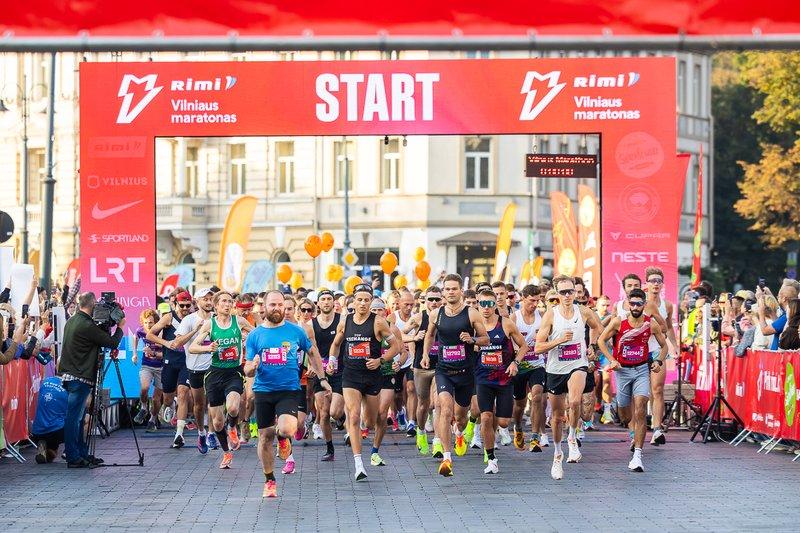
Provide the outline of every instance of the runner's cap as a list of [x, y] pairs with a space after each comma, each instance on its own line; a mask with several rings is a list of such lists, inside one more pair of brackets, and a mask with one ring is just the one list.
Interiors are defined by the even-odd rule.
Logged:
[[210, 288], [203, 288], [196, 290], [194, 295], [195, 299], [200, 299], [209, 294], [212, 292]]
[[192, 297], [190, 293], [187, 291], [183, 291], [176, 295], [176, 301], [192, 301]]

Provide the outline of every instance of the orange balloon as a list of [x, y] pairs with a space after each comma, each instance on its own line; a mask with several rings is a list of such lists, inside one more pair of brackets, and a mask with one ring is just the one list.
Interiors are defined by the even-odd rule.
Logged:
[[321, 239], [322, 251], [327, 252], [333, 248], [334, 244], [334, 239], [333, 235], [329, 232], [323, 232], [320, 237]]
[[426, 280], [419, 279], [417, 282], [417, 288], [421, 290], [426, 290], [431, 284], [430, 280], [428, 279], [424, 279]]
[[289, 283], [292, 288], [296, 290], [303, 286], [303, 279], [302, 275], [298, 272], [296, 272], [292, 274], [292, 275]]
[[431, 272], [431, 268], [428, 262], [423, 260], [418, 263], [415, 268], [415, 274], [419, 280], [427, 280]]
[[401, 274], [395, 277], [393, 282], [395, 289], [401, 289], [402, 287], [406, 287], [408, 284], [408, 280], [406, 276]]
[[355, 287], [362, 282], [361, 278], [357, 276], [349, 276], [345, 282], [344, 286], [344, 290], [347, 295], [352, 294]]
[[385, 252], [381, 257], [379, 262], [382, 270], [385, 274], [390, 275], [396, 268], [398, 264], [398, 259], [396, 255], [392, 252]]
[[322, 242], [320, 237], [315, 234], [311, 234], [305, 241], [304, 246], [307, 253], [313, 258], [319, 256], [322, 250]]
[[288, 264], [284, 264], [279, 266], [276, 273], [278, 280], [282, 283], [288, 283], [292, 276], [293, 272], [291, 268]]
[[418, 262], [419, 262], [425, 259], [426, 253], [425, 249], [422, 247], [418, 247], [415, 249], [414, 256], [414, 260]]

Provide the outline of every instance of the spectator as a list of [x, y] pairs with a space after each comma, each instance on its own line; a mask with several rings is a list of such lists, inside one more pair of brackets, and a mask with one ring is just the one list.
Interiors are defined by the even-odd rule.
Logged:
[[68, 392], [62, 387], [62, 378], [56, 376], [47, 378], [41, 383], [38, 395], [38, 400], [36, 412], [32, 427], [31, 440], [37, 443], [37, 452], [35, 459], [38, 464], [51, 463], [58, 455], [59, 445], [64, 442], [64, 425], [67, 406]]
[[765, 296], [771, 295], [768, 286], [762, 290], [759, 286], [756, 291], [756, 296], [758, 304], [759, 322], [759, 326], [763, 335], [773, 335], [773, 339], [769, 349], [773, 350], [777, 350], [780, 335], [785, 327], [787, 318], [786, 313], [789, 300], [798, 298], [798, 291], [792, 284], [784, 284], [778, 292], [777, 300], [784, 313], [779, 317], [775, 319], [771, 325], [766, 324], [765, 303]]
[[[756, 305], [751, 308], [751, 319], [755, 327], [753, 342], [751, 348], [755, 350], [766, 350], [771, 348], [774, 335], [769, 335], [765, 336], [759, 326], [758, 309]], [[774, 296], [766, 296], [764, 299], [765, 308], [764, 306], [765, 320], [768, 325], [771, 325], [777, 316], [779, 306], [777, 300]]]
[[[9, 331], [9, 326], [13, 327], [14, 322], [10, 320], [13, 316], [13, 308], [9, 314], [8, 309], [4, 309], [4, 315], [0, 315], [0, 365], [7, 364], [16, 358], [18, 350], [24, 342], [26, 338], [26, 331], [29, 323], [29, 319], [19, 322], [13, 331]], [[0, 309], [5, 308], [9, 304], [2, 304]], [[7, 313], [9, 318], [4, 317]]]
[[784, 350], [796, 350], [800, 349], [800, 299], [794, 298], [788, 301], [787, 310], [787, 318], [786, 325], [779, 337], [779, 349]]
[[101, 347], [116, 349], [123, 336], [125, 319], [121, 320], [112, 336], [96, 325], [92, 320], [96, 299], [94, 293], [88, 292], [78, 296], [78, 309], [75, 315], [66, 322], [63, 336], [62, 353], [59, 362], [59, 372], [62, 377], [64, 387], [68, 394], [68, 399], [64, 430], [65, 449], [68, 468], [84, 468], [100, 463], [98, 459], [89, 456], [85, 441], [82, 437], [82, 423], [86, 406], [86, 401], [96, 383], [98, 366], [102, 356]]

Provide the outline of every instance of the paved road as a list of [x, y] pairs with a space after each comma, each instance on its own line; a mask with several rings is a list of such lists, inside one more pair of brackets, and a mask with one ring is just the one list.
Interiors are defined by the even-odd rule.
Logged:
[[[63, 462], [36, 466], [31, 448], [25, 452], [30, 462], [20, 465], [4, 459], [0, 465], [0, 523], [3, 531], [75, 530], [191, 531], [401, 531], [556, 531], [581, 530], [623, 531], [738, 531], [745, 530], [796, 531], [800, 515], [796, 497], [800, 492], [800, 462], [792, 463], [786, 454], [757, 455], [752, 444], [734, 449], [724, 444], [691, 444], [687, 433], [671, 431], [667, 447], [645, 448], [646, 474], [628, 473], [626, 435], [616, 429], [589, 433], [584, 446], [584, 462], [565, 466], [565, 479], [556, 483], [548, 477], [552, 451], [536, 455], [509, 447], [499, 449], [500, 475], [487, 476], [477, 449], [455, 459], [455, 478], [436, 476], [437, 460], [418, 457], [411, 440], [401, 435], [389, 435], [381, 453], [389, 466], [368, 469], [369, 482], [354, 484], [352, 458], [340, 446], [335, 463], [319, 463], [324, 447], [319, 441], [307, 441], [294, 447], [299, 470], [291, 476], [279, 475], [279, 499], [261, 501], [263, 479], [254, 448], [245, 446], [236, 454], [232, 470], [220, 471], [218, 450], [201, 457], [193, 447], [171, 451], [169, 432], [141, 436], [146, 468], [102, 468], [91, 470], [68, 470]], [[98, 454], [110, 462], [136, 460], [130, 432], [122, 430], [98, 445]]]

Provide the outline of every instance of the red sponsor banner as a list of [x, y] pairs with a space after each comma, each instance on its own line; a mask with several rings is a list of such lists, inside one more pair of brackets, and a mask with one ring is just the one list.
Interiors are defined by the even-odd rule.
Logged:
[[748, 367], [746, 357], [736, 357], [733, 353], [733, 348], [728, 348], [726, 355], [726, 371], [724, 384], [725, 398], [733, 409], [743, 422], [751, 419], [750, 405], [747, 400], [747, 396], [753, 389], [753, 385], [747, 373]]
[[716, 391], [716, 357], [709, 357], [708, 360], [704, 360], [701, 348], [695, 347], [694, 373], [695, 371], [695, 401], [704, 411], [710, 406]]
[[782, 426], [784, 407], [784, 378], [785, 370], [782, 353], [777, 352], [751, 352], [746, 356], [748, 378], [753, 387], [747, 394], [748, 411], [750, 415], [749, 420], [744, 420], [746, 427], [750, 430], [772, 436], [780, 433]]
[[156, 290], [154, 142], [156, 136], [335, 135], [374, 135], [541, 134], [561, 132], [601, 134], [602, 274], [604, 286], [614, 288], [625, 274], [653, 264], [664, 269], [666, 298], [677, 299], [677, 236], [687, 160], [676, 157], [675, 59], [663, 58], [590, 58], [396, 61], [200, 62], [82, 63], [80, 69], [81, 96], [81, 273], [83, 290], [113, 290], [132, 317], [153, 304]]
[[15, 360], [2, 366], [3, 381], [2, 394], [3, 427], [6, 440], [13, 443], [28, 438], [28, 424], [27, 417], [28, 401], [30, 393], [30, 376], [27, 361], [21, 360]]
[[780, 437], [795, 440], [800, 440], [800, 396], [797, 391], [800, 387], [800, 353], [794, 352], [786, 352], [784, 356], [785, 377], [784, 382], [784, 412], [783, 429]]

